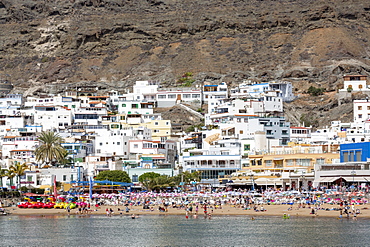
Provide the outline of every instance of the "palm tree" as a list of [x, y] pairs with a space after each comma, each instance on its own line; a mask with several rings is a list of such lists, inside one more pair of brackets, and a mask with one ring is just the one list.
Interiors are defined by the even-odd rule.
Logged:
[[10, 186], [13, 186], [13, 178], [15, 177], [15, 173], [14, 173], [13, 169], [8, 169], [6, 173], [6, 177], [10, 180]]
[[70, 157], [68, 157], [69, 153], [68, 150], [64, 149], [62, 154], [61, 155], [60, 161], [59, 159], [58, 161], [59, 163], [64, 166], [69, 166], [69, 165], [74, 163], [73, 159]]
[[25, 174], [25, 170], [29, 169], [27, 168], [29, 167], [25, 164], [27, 163], [22, 163], [24, 164], [16, 164], [10, 167], [9, 170], [12, 170], [14, 174], [15, 177], [16, 175], [17, 189], [21, 188], [20, 187], [20, 177], [24, 175]]
[[64, 148], [60, 145], [63, 140], [58, 134], [54, 132], [49, 131], [47, 132], [42, 132], [38, 139], [39, 140], [41, 145], [36, 148], [35, 152], [36, 156], [36, 160], [45, 163], [49, 164], [53, 162], [59, 161], [63, 159], [65, 153]]
[[7, 175], [8, 170], [6, 169], [4, 169], [0, 168], [0, 187], [3, 187], [3, 180], [2, 180], [4, 176], [5, 178]]

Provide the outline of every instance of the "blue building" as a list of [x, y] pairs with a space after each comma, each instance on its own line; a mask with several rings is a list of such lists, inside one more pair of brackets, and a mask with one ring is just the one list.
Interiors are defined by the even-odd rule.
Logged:
[[357, 143], [341, 144], [340, 147], [340, 161], [341, 163], [346, 162], [366, 162], [369, 157], [370, 159], [370, 142], [360, 142], [362, 143]]

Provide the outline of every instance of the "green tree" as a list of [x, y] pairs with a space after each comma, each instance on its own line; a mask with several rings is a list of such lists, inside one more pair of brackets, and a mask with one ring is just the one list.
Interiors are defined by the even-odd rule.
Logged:
[[315, 96], [322, 95], [325, 90], [324, 88], [318, 88], [311, 86], [310, 86], [307, 92], [309, 94], [312, 96]]
[[129, 183], [132, 181], [126, 171], [114, 170], [112, 171], [103, 171], [98, 174], [95, 178], [95, 180], [101, 181], [103, 180], [107, 180], [115, 182], [124, 182]]
[[73, 158], [69, 157], [68, 158], [69, 153], [68, 150], [64, 149], [61, 154], [61, 156], [59, 160], [58, 159], [58, 163], [60, 163], [62, 165], [69, 165], [74, 163]]
[[14, 176], [16, 176], [17, 189], [20, 188], [20, 177], [24, 175], [25, 174], [25, 170], [29, 169], [28, 168], [28, 166], [24, 163], [22, 164], [17, 164], [10, 166], [9, 170], [12, 170], [14, 174]]
[[193, 74], [191, 72], [187, 72], [185, 73], [179, 78], [178, 78], [177, 82], [178, 84], [181, 83], [181, 86], [184, 87], [188, 87], [192, 86], [192, 83], [196, 80], [192, 78], [193, 76]]
[[3, 187], [3, 178], [7, 176], [8, 171], [9, 170], [0, 168], [0, 187]]
[[161, 176], [160, 174], [153, 172], [147, 172], [139, 176], [138, 181], [139, 179], [139, 182], [143, 183], [145, 181], [152, 180], [156, 178], [157, 177]]
[[63, 140], [58, 134], [50, 131], [47, 132], [42, 132], [38, 139], [39, 140], [41, 145], [36, 148], [35, 152], [37, 161], [41, 161], [43, 163], [49, 164], [55, 162], [57, 162], [63, 159], [65, 153], [65, 149], [60, 145]]
[[189, 183], [192, 181], [200, 182], [201, 180], [201, 176], [202, 172], [200, 171], [188, 172], [190, 171], [186, 171], [174, 177], [174, 180], [176, 184], [180, 184], [180, 182]]
[[173, 178], [166, 175], [159, 175], [161, 176], [154, 178], [155, 179], [151, 180], [149, 190], [156, 190], [165, 189], [167, 188], [176, 186], [176, 184]]
[[6, 175], [6, 176], [10, 181], [10, 186], [13, 186], [13, 179], [16, 175], [13, 170], [14, 169], [8, 169]]

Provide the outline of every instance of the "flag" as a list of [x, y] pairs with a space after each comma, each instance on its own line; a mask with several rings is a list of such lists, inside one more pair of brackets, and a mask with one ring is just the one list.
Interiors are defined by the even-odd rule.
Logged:
[[54, 189], [54, 197], [56, 200], [57, 196], [57, 192], [56, 179], [56, 175], [54, 175], [54, 179], [53, 183]]
[[89, 195], [90, 201], [92, 199], [92, 195], [93, 183], [92, 178], [90, 175], [89, 186]]

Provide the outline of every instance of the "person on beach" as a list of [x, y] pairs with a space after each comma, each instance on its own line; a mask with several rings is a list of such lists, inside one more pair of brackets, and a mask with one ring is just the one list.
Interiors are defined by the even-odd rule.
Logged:
[[68, 216], [70, 216], [70, 207], [69, 204], [66, 208]]

